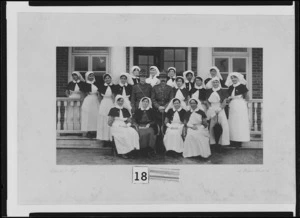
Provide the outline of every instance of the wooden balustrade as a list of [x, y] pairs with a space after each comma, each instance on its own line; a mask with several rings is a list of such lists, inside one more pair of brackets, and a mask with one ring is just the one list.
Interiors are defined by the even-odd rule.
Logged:
[[81, 99], [77, 99], [64, 97], [59, 97], [58, 96], [56, 106], [57, 104], [57, 132], [60, 133], [81, 133], [81, 124], [80, 126], [81, 120], [81, 105], [82, 101]]
[[[65, 97], [58, 97], [56, 105], [57, 105], [57, 133], [81, 133], [81, 108], [82, 100], [78, 99], [73, 99]], [[259, 99], [257, 100], [253, 99], [248, 102], [249, 121], [249, 127], [252, 134], [257, 134], [262, 138], [263, 134], [262, 133], [263, 127], [262, 129], [263, 113], [263, 100]]]

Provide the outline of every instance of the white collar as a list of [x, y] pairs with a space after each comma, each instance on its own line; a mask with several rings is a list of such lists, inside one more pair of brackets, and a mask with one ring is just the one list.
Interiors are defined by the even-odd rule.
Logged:
[[116, 105], [115, 107], [119, 109], [123, 109], [123, 106]]
[[111, 86], [112, 85], [112, 81], [110, 84], [104, 83], [104, 86]]
[[177, 86], [176, 85], [177, 88], [175, 89], [181, 89], [181, 90], [185, 88], [183, 84], [180, 88]]
[[221, 89], [220, 85], [218, 88], [212, 88], [213, 91], [216, 92], [220, 90]]
[[236, 87], [240, 85], [242, 83], [238, 82], [236, 84], [232, 84], [234, 88], [235, 87]]
[[81, 81], [79, 79], [76, 81], [73, 80], [73, 83], [79, 83]]
[[175, 111], [179, 112], [183, 109], [182, 108], [181, 106], [177, 111], [174, 107], [173, 109], [174, 113]]
[[89, 81], [88, 79], [87, 83], [92, 84], [95, 82], [95, 78], [93, 81]]
[[119, 85], [122, 87], [125, 87], [123, 86], [127, 87], [128, 83], [122, 84], [120, 81]]
[[199, 86], [195, 85], [197, 84], [195, 82], [194, 88], [197, 89], [203, 89], [203, 85]]
[[150, 106], [148, 106], [148, 107], [144, 109], [145, 108], [139, 108], [143, 111], [145, 111], [146, 109], [146, 111], [150, 109]]

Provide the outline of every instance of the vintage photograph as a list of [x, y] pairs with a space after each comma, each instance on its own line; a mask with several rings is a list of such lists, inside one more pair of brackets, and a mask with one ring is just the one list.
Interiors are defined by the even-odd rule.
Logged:
[[104, 47], [96, 46], [85, 47], [70, 47], [56, 46], [56, 165], [63, 165], [158, 164], [263, 164], [263, 48], [233, 47], [125, 47], [118, 46]]

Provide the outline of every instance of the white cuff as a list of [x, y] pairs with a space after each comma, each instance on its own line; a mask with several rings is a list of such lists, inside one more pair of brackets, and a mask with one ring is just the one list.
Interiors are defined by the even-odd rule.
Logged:
[[167, 123], [166, 126], [169, 127], [172, 125], [169, 123]]
[[129, 127], [131, 126], [131, 123], [129, 123], [125, 124]]

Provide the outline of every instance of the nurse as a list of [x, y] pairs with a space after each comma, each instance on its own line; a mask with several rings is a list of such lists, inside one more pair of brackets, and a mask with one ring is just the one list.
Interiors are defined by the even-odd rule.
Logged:
[[123, 107], [125, 100], [123, 96], [119, 95], [117, 95], [115, 99], [115, 106], [111, 109], [110, 110], [108, 114], [109, 118], [108, 120], [108, 124], [111, 128], [111, 133], [114, 138], [115, 146], [116, 144], [117, 153], [122, 157], [126, 159], [130, 157], [130, 152], [135, 150], [139, 150], [140, 147], [139, 142], [139, 137], [138, 133], [135, 129], [130, 126], [132, 126], [131, 121], [129, 110]]
[[185, 86], [188, 91], [190, 96], [191, 96], [191, 92], [194, 86], [195, 81], [193, 80], [195, 80], [195, 76], [193, 71], [189, 70], [187, 72], [186, 70], [183, 74], [183, 76], [185, 80]]
[[167, 112], [165, 120], [165, 124], [167, 127], [164, 138], [163, 139], [164, 145], [167, 153], [166, 154], [174, 157], [181, 156], [181, 155], [183, 151], [183, 136], [182, 138], [183, 133], [184, 121], [184, 117], [186, 113], [187, 112], [183, 109], [181, 100], [177, 98], [173, 98], [175, 99], [172, 99], [168, 106], [165, 110], [165, 112]]
[[141, 70], [138, 66], [133, 66], [130, 72], [130, 74], [134, 84], [135, 85], [139, 83], [139, 74]]
[[191, 91], [191, 97], [200, 100], [202, 106], [204, 111], [206, 112], [208, 107], [206, 103], [206, 90], [203, 83], [203, 79], [199, 76], [196, 76], [195, 79], [195, 83], [193, 89]]
[[66, 96], [70, 98], [76, 98], [81, 99], [83, 96], [82, 90], [84, 89], [83, 87], [85, 83], [85, 81], [82, 77], [80, 73], [76, 71], [72, 72], [72, 81], [68, 83], [66, 90]]
[[146, 79], [146, 83], [150, 84], [153, 87], [158, 84], [160, 83], [160, 81], [157, 77], [159, 76], [160, 72], [156, 66], [151, 66], [149, 69], [150, 73], [149, 77]]
[[133, 82], [132, 78], [131, 77], [128, 73], [121, 73], [119, 79], [119, 81], [117, 85], [115, 85], [114, 90], [113, 92], [115, 96], [118, 95], [120, 95], [124, 97], [124, 107], [129, 110], [129, 111], [131, 115], [132, 107], [130, 101], [132, 92]]
[[246, 86], [247, 82], [242, 74], [237, 72], [233, 72], [229, 74], [229, 75], [226, 81], [226, 85], [228, 86], [229, 102], [229, 117], [228, 121], [229, 123], [230, 137], [231, 145], [235, 147], [241, 147], [242, 142], [246, 142], [250, 141], [249, 117], [248, 115], [247, 102], [245, 102], [249, 100], [248, 90]]
[[[224, 109], [227, 103], [227, 99], [228, 95], [227, 91], [223, 89], [221, 89], [221, 86], [220, 81], [218, 77], [215, 77], [211, 79], [212, 84], [212, 88], [207, 90], [207, 100], [209, 104], [209, 108], [207, 111], [207, 116], [209, 120], [210, 118], [210, 129], [209, 127], [210, 135], [210, 143], [213, 148], [216, 144], [220, 145], [225, 146], [230, 144], [229, 139], [229, 129], [228, 122]], [[214, 126], [219, 122], [222, 127], [222, 133], [219, 140], [218, 139], [218, 143], [216, 143], [214, 131]], [[222, 150], [220, 146], [217, 146], [218, 150], [220, 151]]]
[[110, 110], [114, 105], [113, 100], [114, 102], [114, 96], [113, 92], [114, 86], [112, 82], [112, 78], [110, 74], [104, 74], [103, 76], [104, 84], [101, 84], [99, 88], [100, 107], [99, 108], [97, 126], [97, 135], [96, 139], [103, 140], [105, 145], [108, 145], [111, 140], [111, 136], [110, 129], [107, 123], [108, 123], [108, 114]]
[[188, 91], [185, 87], [184, 77], [178, 76], [175, 80], [175, 85], [173, 89], [173, 91], [175, 98], [179, 98], [182, 103], [182, 105], [183, 109], [187, 110], [187, 104], [189, 96], [189, 92]]
[[184, 142], [184, 146], [183, 157], [187, 157], [200, 156], [205, 159], [209, 157], [211, 153], [209, 141], [209, 132], [207, 128], [208, 124], [206, 119], [206, 115], [202, 108], [201, 103], [197, 98], [191, 98], [189, 101], [189, 105], [191, 109], [186, 113], [184, 122], [187, 129], [187, 134]]
[[97, 120], [99, 107], [98, 92], [98, 87], [96, 84], [96, 80], [93, 71], [89, 71], [85, 73], [85, 78], [86, 82], [83, 87], [83, 91], [85, 92], [86, 96], [83, 101], [81, 109], [81, 130], [83, 131], [87, 131], [87, 137], [91, 138], [96, 136], [97, 126]]
[[167, 85], [172, 86], [170, 87], [175, 87], [176, 83], [175, 81], [176, 77], [176, 68], [174, 67], [170, 67], [167, 69], [168, 75]]

